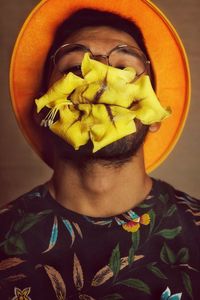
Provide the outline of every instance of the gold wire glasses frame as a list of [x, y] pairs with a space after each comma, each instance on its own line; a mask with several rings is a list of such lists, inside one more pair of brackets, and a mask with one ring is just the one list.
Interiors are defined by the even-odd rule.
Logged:
[[112, 49], [106, 54], [102, 54], [94, 55], [90, 49], [84, 45], [80, 44], [68, 44], [68, 43], [59, 47], [51, 57], [52, 60], [55, 67], [57, 67], [59, 72], [63, 74], [69, 73], [71, 71], [75, 73], [79, 72], [77, 75], [81, 75], [80, 70], [82, 60], [85, 53], [89, 53], [91, 58], [97, 60], [104, 60], [107, 65], [115, 67], [122, 69], [126, 67], [134, 67], [136, 70], [136, 78], [140, 77], [144, 73], [150, 74], [149, 65], [150, 67], [150, 62], [139, 48], [130, 46], [125, 44], [118, 45]]

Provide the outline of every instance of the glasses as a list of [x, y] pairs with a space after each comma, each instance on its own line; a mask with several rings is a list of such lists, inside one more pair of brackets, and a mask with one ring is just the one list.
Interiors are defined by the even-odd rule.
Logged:
[[117, 67], [115, 68], [123, 69], [127, 67], [131, 67], [135, 69], [136, 73], [136, 79], [145, 73], [149, 73], [149, 68], [150, 62], [143, 53], [140, 49], [126, 45], [119, 45], [110, 50], [106, 55], [94, 55], [91, 50], [87, 47], [83, 45], [79, 44], [65, 44], [58, 48], [51, 58], [55, 67], [57, 68], [60, 73], [65, 74], [72, 72], [78, 76], [82, 76], [81, 69], [81, 64], [85, 53], [89, 53], [91, 58], [102, 62], [110, 66]]

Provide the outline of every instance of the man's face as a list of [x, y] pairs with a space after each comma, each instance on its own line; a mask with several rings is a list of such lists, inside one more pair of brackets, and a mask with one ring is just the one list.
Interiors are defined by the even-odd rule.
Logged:
[[[69, 159], [79, 163], [82, 161], [90, 163], [97, 160], [102, 163], [102, 161], [112, 165], [121, 164], [131, 159], [141, 146], [148, 130], [148, 127], [136, 120], [137, 132], [127, 136], [101, 149], [95, 153], [92, 153], [92, 146], [91, 142], [77, 150], [75, 150], [68, 144], [57, 137], [52, 138], [55, 146], [56, 154], [62, 159]], [[74, 33], [63, 42], [63, 44], [70, 43], [80, 44], [85, 46], [90, 49], [95, 56], [102, 55], [107, 55], [110, 51], [112, 49], [119, 45], [123, 45], [125, 44], [139, 49], [139, 47], [135, 40], [127, 33], [109, 27], [104, 26], [100, 27], [86, 27]], [[59, 68], [54, 67], [49, 82], [49, 87], [63, 76], [58, 69]], [[76, 60], [76, 56], [72, 59]]]

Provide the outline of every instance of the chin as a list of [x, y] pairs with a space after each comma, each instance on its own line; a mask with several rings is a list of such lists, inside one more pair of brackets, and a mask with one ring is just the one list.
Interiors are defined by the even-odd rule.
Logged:
[[53, 146], [56, 158], [65, 162], [69, 162], [82, 167], [86, 166], [90, 164], [97, 163], [107, 166], [114, 166], [118, 167], [128, 162], [136, 155], [138, 151], [142, 146], [148, 131], [148, 126], [142, 125], [140, 129], [135, 133], [129, 135], [118, 140], [107, 146], [106, 146], [94, 153], [92, 151], [93, 146], [91, 140], [85, 145], [80, 147], [79, 150], [74, 150], [74, 148], [63, 140], [57, 136], [52, 133], [51, 142], [53, 142]]

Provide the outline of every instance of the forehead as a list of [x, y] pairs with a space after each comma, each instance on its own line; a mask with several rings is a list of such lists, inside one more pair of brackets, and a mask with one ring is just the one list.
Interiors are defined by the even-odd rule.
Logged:
[[102, 49], [113, 47], [120, 44], [125, 44], [139, 48], [138, 44], [137, 43], [132, 36], [131, 36], [127, 33], [123, 31], [118, 30], [111, 27], [105, 26], [100, 26], [96, 27], [85, 27], [79, 30], [78, 30], [69, 36], [64, 42], [69, 43], [82, 43], [87, 46], [90, 47], [99, 47], [102, 45]]

